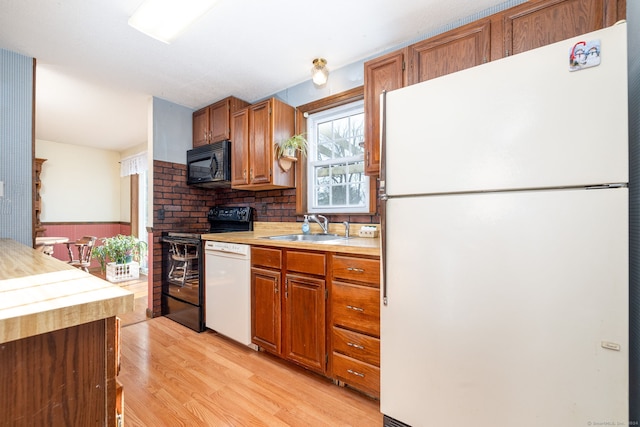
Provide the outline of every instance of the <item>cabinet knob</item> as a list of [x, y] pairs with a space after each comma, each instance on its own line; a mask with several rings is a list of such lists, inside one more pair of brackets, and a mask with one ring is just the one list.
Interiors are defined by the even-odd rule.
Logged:
[[363, 273], [364, 273], [365, 270], [360, 268], [350, 267], [348, 267], [347, 270], [352, 272]]
[[364, 309], [360, 307], [350, 306], [352, 305], [346, 305], [347, 309], [348, 309], [360, 312], [364, 312]]

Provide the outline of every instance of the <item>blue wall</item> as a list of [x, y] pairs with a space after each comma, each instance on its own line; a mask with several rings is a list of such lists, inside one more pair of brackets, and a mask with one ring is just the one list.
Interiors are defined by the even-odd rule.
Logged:
[[153, 97], [153, 159], [163, 161], [186, 164], [186, 151], [192, 148], [192, 114], [194, 110], [159, 98]]
[[33, 140], [32, 136], [33, 86], [33, 59], [0, 48], [0, 181], [4, 181], [4, 197], [0, 197], [0, 237], [10, 238], [31, 247], [32, 243], [32, 165]]

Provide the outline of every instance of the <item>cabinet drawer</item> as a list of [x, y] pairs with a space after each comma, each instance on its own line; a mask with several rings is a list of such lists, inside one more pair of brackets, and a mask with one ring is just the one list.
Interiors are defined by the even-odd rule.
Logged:
[[290, 272], [298, 272], [308, 274], [319, 275], [324, 276], [326, 273], [326, 257], [324, 253], [316, 253], [296, 251], [292, 251], [286, 250], [286, 269]]
[[331, 308], [332, 312], [332, 324], [343, 326], [350, 329], [379, 337], [380, 331], [380, 289], [333, 281], [332, 286]]
[[380, 264], [379, 260], [361, 258], [346, 256], [335, 255], [333, 258], [333, 277], [344, 280], [364, 282], [379, 287], [380, 285]]
[[380, 368], [337, 353], [333, 353], [333, 377], [349, 385], [376, 397], [379, 397], [380, 389]]
[[363, 334], [347, 330], [334, 326], [332, 335], [333, 343], [333, 351], [340, 353], [376, 366], [380, 366], [380, 339]]
[[259, 247], [251, 247], [251, 261], [252, 265], [256, 266], [260, 266], [278, 269], [282, 269], [282, 251], [278, 249]]

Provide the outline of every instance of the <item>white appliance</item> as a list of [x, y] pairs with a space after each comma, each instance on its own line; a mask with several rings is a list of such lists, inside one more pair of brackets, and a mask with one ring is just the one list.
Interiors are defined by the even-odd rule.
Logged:
[[251, 297], [250, 274], [250, 246], [246, 245], [225, 242], [205, 241], [205, 326], [244, 345], [252, 346], [251, 341]]
[[[381, 309], [381, 407], [386, 426], [575, 426], [628, 424], [628, 165], [626, 23], [388, 93], [384, 102], [383, 174], [381, 178], [383, 221], [383, 295]], [[600, 39], [600, 66], [569, 72], [570, 51]]]

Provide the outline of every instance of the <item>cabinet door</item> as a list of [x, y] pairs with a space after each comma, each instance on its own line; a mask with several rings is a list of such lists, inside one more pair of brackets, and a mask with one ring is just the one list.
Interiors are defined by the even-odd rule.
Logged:
[[271, 170], [273, 150], [273, 140], [271, 122], [271, 105], [270, 101], [264, 101], [250, 107], [251, 120], [250, 125], [250, 151], [251, 155], [249, 161], [250, 167], [249, 180], [251, 184], [266, 184], [271, 182]]
[[231, 160], [232, 164], [231, 170], [232, 176], [231, 182], [232, 186], [249, 184], [249, 113], [248, 109], [244, 109], [237, 112], [232, 116], [231, 123], [232, 133], [235, 139], [231, 142], [232, 150], [232, 156]]
[[364, 63], [364, 82], [365, 144], [365, 174], [370, 175], [378, 175], [380, 166], [380, 95], [384, 90], [389, 91], [403, 87], [406, 83], [405, 60], [405, 48]]
[[206, 145], [209, 140], [209, 116], [207, 107], [193, 113], [193, 147], [195, 148], [199, 146]]
[[409, 46], [408, 52], [409, 66], [408, 76], [409, 84], [414, 84], [478, 65], [490, 60], [490, 31], [491, 25], [489, 19], [485, 19], [467, 25]]
[[512, 55], [596, 30], [612, 25], [617, 21], [624, 18], [624, 16], [618, 16], [618, 10], [625, 10], [618, 7], [618, 0], [545, 0], [541, 1], [531, 1], [504, 11], [503, 23], [504, 27], [504, 56]]
[[281, 348], [281, 313], [280, 290], [281, 276], [280, 272], [256, 268], [252, 268], [251, 272], [252, 340], [254, 344], [276, 354], [280, 354]]
[[209, 109], [210, 133], [210, 143], [226, 140], [230, 138], [230, 99], [227, 98], [210, 106]]
[[325, 281], [321, 279], [295, 275], [287, 275], [285, 283], [285, 336], [284, 345], [285, 349], [284, 356], [288, 359], [317, 372], [325, 373], [326, 348], [325, 327]]

